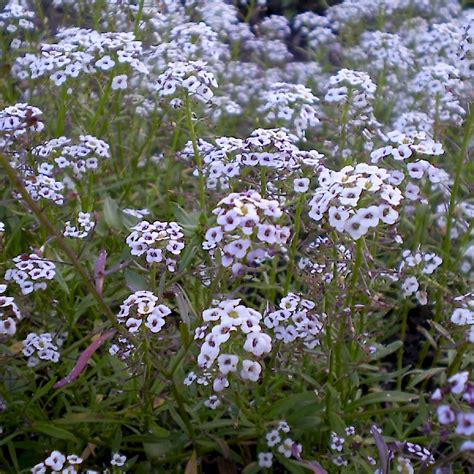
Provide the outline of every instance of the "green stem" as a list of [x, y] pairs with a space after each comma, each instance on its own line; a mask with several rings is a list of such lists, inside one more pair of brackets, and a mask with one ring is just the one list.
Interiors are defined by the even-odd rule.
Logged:
[[201, 209], [201, 215], [207, 215], [206, 202], [206, 195], [205, 178], [203, 172], [203, 166], [202, 159], [199, 152], [196, 134], [192, 116], [191, 103], [189, 96], [186, 93], [185, 98], [186, 118], [192, 144], [195, 160], [199, 175], [199, 201]]
[[[403, 367], [403, 360], [405, 340], [407, 330], [408, 310], [408, 303], [405, 299], [403, 302], [401, 320], [400, 340], [403, 342], [397, 354], [397, 371], [400, 372]], [[402, 380], [403, 374], [399, 373], [397, 381], [397, 389], [401, 391], [402, 385]]]
[[295, 214], [294, 231], [290, 246], [288, 267], [286, 277], [284, 289], [284, 295], [288, 294], [290, 286], [292, 274], [294, 269], [297, 250], [299, 233], [301, 225], [301, 218], [302, 210], [304, 203], [304, 197], [300, 196], [297, 203]]

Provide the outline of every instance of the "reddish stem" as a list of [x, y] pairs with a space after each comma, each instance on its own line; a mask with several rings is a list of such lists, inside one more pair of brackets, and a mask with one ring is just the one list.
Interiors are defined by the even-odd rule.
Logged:
[[80, 375], [95, 352], [105, 341], [113, 336], [117, 331], [115, 330], [110, 330], [99, 337], [89, 345], [81, 355], [77, 361], [75, 366], [67, 376], [56, 383], [52, 388], [58, 389], [64, 387], [72, 382]]

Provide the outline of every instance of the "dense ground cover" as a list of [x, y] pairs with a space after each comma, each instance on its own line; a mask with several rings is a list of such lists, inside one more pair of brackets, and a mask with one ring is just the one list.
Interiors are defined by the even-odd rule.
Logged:
[[269, 472], [467, 473], [474, 457], [474, 385], [471, 377], [474, 335], [474, 263], [472, 177], [474, 14], [455, 0], [348, 0], [315, 13], [286, 2], [288, 17], [271, 14], [264, 1], [189, 0], [185, 1], [54, 0], [49, 2], [17, 0], [4, 4], [0, 14], [1, 65], [0, 86], [0, 473], [34, 472], [242, 473]]

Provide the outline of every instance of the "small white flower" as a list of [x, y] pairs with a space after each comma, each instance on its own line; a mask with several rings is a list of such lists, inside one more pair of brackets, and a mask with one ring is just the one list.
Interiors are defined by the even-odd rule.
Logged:
[[271, 468], [272, 467], [272, 463], [273, 455], [271, 452], [263, 452], [258, 454], [258, 465], [261, 467]]
[[44, 461], [45, 465], [49, 466], [52, 470], [57, 471], [61, 470], [63, 467], [66, 460], [65, 456], [60, 452], [58, 451], [53, 451], [48, 458]]
[[124, 465], [127, 459], [128, 458], [124, 455], [119, 454], [121, 453], [114, 453], [111, 461], [111, 465], [120, 467]]
[[113, 77], [112, 84], [111, 83], [112, 90], [123, 90], [127, 88], [127, 76], [124, 74]]

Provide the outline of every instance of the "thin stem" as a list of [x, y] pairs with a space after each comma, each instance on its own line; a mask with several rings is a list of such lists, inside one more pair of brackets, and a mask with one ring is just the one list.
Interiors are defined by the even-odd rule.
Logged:
[[288, 267], [286, 277], [284, 289], [285, 296], [288, 293], [291, 281], [292, 274], [294, 269], [297, 250], [299, 233], [301, 225], [301, 218], [302, 210], [304, 203], [304, 197], [300, 196], [297, 203], [295, 214], [294, 231], [290, 246]]
[[192, 116], [191, 103], [189, 96], [186, 93], [185, 98], [185, 103], [187, 124], [192, 144], [195, 160], [199, 175], [199, 201], [201, 209], [201, 213], [205, 216], [207, 212], [206, 205], [206, 201], [205, 180], [203, 172], [203, 166], [202, 159], [200, 155], [197, 140], [197, 136], [195, 130]]

